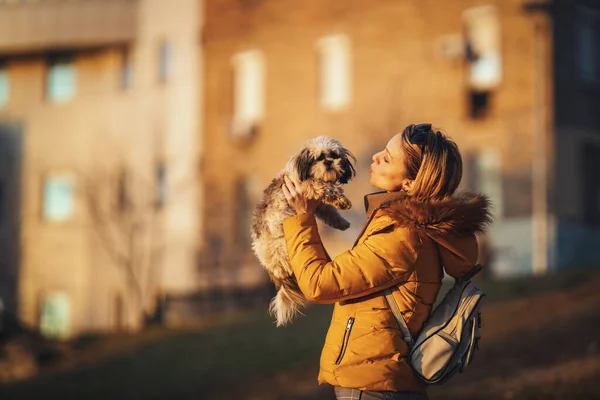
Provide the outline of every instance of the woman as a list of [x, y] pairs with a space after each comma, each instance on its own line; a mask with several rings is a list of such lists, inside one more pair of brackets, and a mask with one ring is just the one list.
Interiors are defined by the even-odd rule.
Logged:
[[352, 249], [331, 260], [328, 256], [320, 239], [314, 215], [318, 201], [308, 199], [300, 192], [298, 183], [287, 178], [283, 187], [286, 199], [297, 215], [283, 220], [284, 230], [291, 263], [300, 288], [309, 301], [322, 304], [336, 303], [321, 357], [318, 382], [333, 385], [338, 399], [427, 399], [426, 386], [413, 372], [405, 360], [408, 347], [382, 291], [390, 287], [413, 337], [417, 335], [428, 317], [441, 285], [444, 270], [452, 277], [459, 278], [477, 263], [478, 251], [475, 234], [483, 231], [489, 222], [488, 201], [484, 196], [470, 195], [453, 196], [462, 176], [462, 160], [456, 144], [429, 124], [409, 126], [390, 140], [385, 149], [374, 155], [371, 167], [371, 184], [385, 191], [365, 196], [367, 222]]

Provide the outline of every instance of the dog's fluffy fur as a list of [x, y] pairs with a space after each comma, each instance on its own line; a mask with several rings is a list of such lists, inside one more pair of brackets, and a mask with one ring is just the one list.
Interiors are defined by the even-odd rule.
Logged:
[[261, 263], [268, 272], [278, 291], [276, 297], [272, 299], [269, 309], [276, 319], [277, 327], [289, 323], [306, 301], [299, 288], [291, 267], [282, 226], [282, 220], [295, 214], [289, 205], [282, 190], [285, 175], [293, 177], [300, 181], [307, 197], [322, 200], [315, 213], [316, 217], [332, 228], [344, 230], [351, 226], [338, 212], [335, 208], [345, 210], [351, 208], [351, 203], [344, 195], [341, 186], [354, 177], [355, 171], [353, 164], [355, 160], [354, 156], [337, 141], [326, 136], [320, 136], [305, 143], [300, 151], [289, 160], [286, 166], [271, 183], [264, 192], [262, 199], [254, 211], [251, 232], [253, 242], [252, 247]]

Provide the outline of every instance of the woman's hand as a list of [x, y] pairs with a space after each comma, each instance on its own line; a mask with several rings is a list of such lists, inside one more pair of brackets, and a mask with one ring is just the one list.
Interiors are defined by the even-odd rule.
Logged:
[[282, 190], [287, 201], [291, 208], [299, 215], [304, 213], [313, 214], [320, 203], [320, 200], [311, 199], [307, 198], [304, 192], [303, 192], [301, 184], [296, 180], [285, 175], [284, 178], [284, 185], [282, 185]]

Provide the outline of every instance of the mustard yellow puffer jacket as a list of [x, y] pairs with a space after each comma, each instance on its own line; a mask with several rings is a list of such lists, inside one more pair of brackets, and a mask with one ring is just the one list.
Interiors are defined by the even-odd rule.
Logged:
[[323, 247], [313, 215], [304, 214], [284, 219], [283, 226], [291, 263], [300, 288], [309, 301], [322, 304], [335, 303], [334, 311], [321, 356], [318, 383], [364, 390], [425, 391], [425, 384], [417, 378], [405, 361], [408, 348], [382, 292], [386, 288], [396, 286], [395, 298], [413, 336], [417, 335], [428, 317], [441, 285], [443, 274], [442, 265], [450, 276], [459, 277], [476, 265], [478, 254], [475, 233], [483, 231], [489, 222], [488, 201], [485, 197], [467, 194], [434, 201], [418, 201], [400, 192], [374, 194], [365, 197], [368, 221], [352, 249], [331, 260]]

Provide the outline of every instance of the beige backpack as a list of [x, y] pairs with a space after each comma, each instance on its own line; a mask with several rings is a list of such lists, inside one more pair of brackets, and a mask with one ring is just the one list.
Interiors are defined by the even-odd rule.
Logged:
[[455, 283], [431, 314], [416, 339], [412, 338], [405, 321], [392, 295], [392, 289], [388, 289], [384, 293], [409, 347], [408, 363], [421, 379], [429, 384], [436, 384], [443, 383], [458, 372], [462, 373], [472, 360], [480, 338], [479, 329], [481, 325], [481, 319], [480, 306], [484, 293], [471, 282], [472, 277], [480, 271], [482, 266], [478, 263], [473, 269]]

